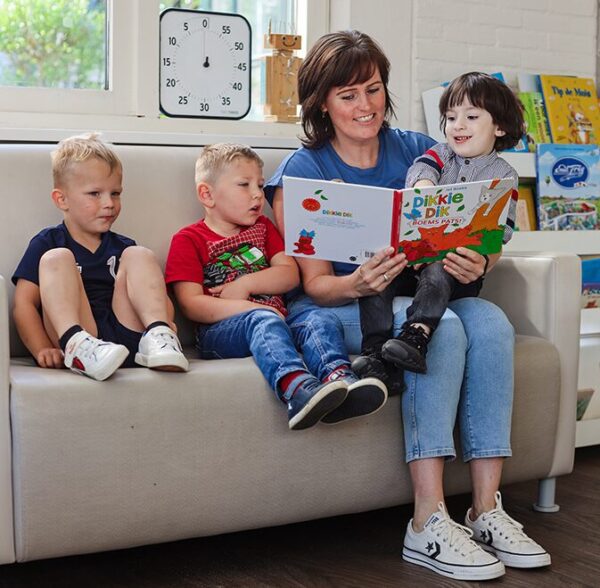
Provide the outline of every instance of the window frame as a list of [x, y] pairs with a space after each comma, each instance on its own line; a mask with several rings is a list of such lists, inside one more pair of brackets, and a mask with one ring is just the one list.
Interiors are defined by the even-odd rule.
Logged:
[[[240, 136], [296, 138], [299, 133], [299, 125], [245, 120], [236, 121], [159, 118], [159, 18], [159, 0], [107, 0], [109, 51], [108, 59], [109, 90], [0, 87], [0, 140], [14, 140], [17, 135], [23, 140], [53, 139], [62, 129], [115, 131], [118, 137], [124, 133], [137, 142], [174, 142], [175, 136], [185, 135], [176, 142], [188, 143], [186, 135], [208, 134], [212, 136], [226, 134]], [[306, 14], [299, 10], [299, 31], [308, 30], [302, 45], [309, 46], [329, 29], [329, 0], [306, 0]]]

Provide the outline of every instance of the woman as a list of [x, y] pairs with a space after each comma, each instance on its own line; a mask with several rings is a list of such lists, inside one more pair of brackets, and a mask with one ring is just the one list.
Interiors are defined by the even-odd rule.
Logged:
[[[404, 539], [403, 559], [453, 578], [479, 580], [503, 576], [504, 566], [535, 567], [550, 565], [550, 556], [523, 532], [521, 526], [504, 512], [498, 491], [504, 458], [510, 456], [510, 426], [512, 406], [514, 330], [500, 309], [483, 299], [465, 298], [451, 302], [428, 349], [428, 374], [407, 373], [404, 377], [405, 391], [401, 399], [406, 455], [414, 491], [415, 509]], [[266, 186], [265, 192], [272, 205], [278, 226], [283, 229], [283, 175], [398, 188], [404, 186], [407, 168], [434, 142], [423, 134], [389, 128], [388, 119], [394, 112], [388, 89], [389, 62], [372, 38], [355, 30], [325, 35], [311, 48], [299, 72], [298, 85], [305, 136], [304, 146], [286, 158]], [[404, 255], [387, 248], [362, 266], [299, 258], [305, 294], [292, 301], [291, 308], [315, 305], [330, 307], [342, 320], [350, 352], [359, 353], [360, 331], [357, 298], [380, 292], [403, 271], [408, 285], [413, 276]], [[458, 418], [464, 459], [469, 462], [474, 496], [463, 527], [450, 519], [444, 506], [443, 471], [445, 460], [456, 457], [452, 432]], [[470, 249], [461, 248], [447, 256], [443, 267], [460, 282], [466, 285], [482, 278], [487, 259]], [[394, 302], [394, 329], [396, 334], [404, 321], [411, 298], [399, 297]], [[487, 272], [496, 264], [499, 255], [490, 256]]]

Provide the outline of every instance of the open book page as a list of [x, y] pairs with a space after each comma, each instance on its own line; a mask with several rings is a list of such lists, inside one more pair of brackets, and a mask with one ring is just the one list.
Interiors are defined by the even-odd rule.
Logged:
[[286, 254], [299, 257], [307, 257], [332, 261], [362, 264], [378, 251], [392, 244], [394, 190], [390, 189], [328, 181], [286, 177], [283, 178], [284, 200], [284, 217]]
[[373, 254], [390, 245], [405, 252], [411, 264], [443, 258], [447, 252], [465, 245], [482, 253], [494, 253], [501, 251], [503, 234], [514, 183], [512, 178], [482, 181], [427, 188], [398, 190], [318, 180], [284, 177], [284, 216], [286, 253], [293, 256], [361, 264], [368, 260]]
[[399, 250], [405, 253], [410, 264], [434, 261], [441, 259], [449, 252], [460, 246], [471, 248], [483, 254], [500, 252], [510, 201], [513, 196], [514, 179], [505, 178], [449, 185], [444, 185], [403, 190], [400, 214]]

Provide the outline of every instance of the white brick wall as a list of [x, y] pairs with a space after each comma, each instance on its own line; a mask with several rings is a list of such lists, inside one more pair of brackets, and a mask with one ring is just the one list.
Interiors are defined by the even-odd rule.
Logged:
[[392, 60], [394, 76], [400, 74], [402, 82], [411, 84], [411, 98], [409, 128], [425, 131], [425, 125], [421, 101], [421, 92], [442, 81], [449, 80], [463, 72], [477, 70], [489, 72], [502, 71], [510, 85], [515, 86], [518, 72], [578, 75], [589, 77], [596, 77], [598, 4], [597, 0], [422, 0], [413, 0], [412, 51], [409, 72], [396, 72], [396, 62]]

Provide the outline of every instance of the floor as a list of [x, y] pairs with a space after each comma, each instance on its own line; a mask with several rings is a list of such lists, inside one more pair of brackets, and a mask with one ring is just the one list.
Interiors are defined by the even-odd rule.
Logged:
[[[371, 587], [430, 587], [477, 586], [481, 584], [450, 580], [402, 561], [401, 553], [404, 528], [411, 515], [410, 507], [406, 506], [305, 523], [115, 552], [10, 565], [0, 568], [0, 588], [112, 588], [129, 587], [144, 588], [291, 587], [295, 588], [330, 587], [366, 588]], [[551, 553], [553, 560], [551, 568], [531, 571], [510, 569], [502, 579], [484, 583], [487, 587], [496, 584], [506, 587], [600, 587], [600, 446], [577, 450], [574, 474], [558, 480], [557, 501], [562, 508], [557, 514], [539, 514], [530, 509], [538, 487], [535, 482], [521, 483], [503, 488], [503, 499], [507, 511], [525, 525], [526, 530]], [[468, 506], [470, 497], [462, 495], [448, 499], [449, 512], [459, 521]]]

